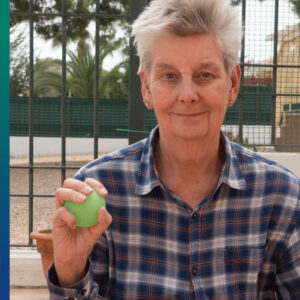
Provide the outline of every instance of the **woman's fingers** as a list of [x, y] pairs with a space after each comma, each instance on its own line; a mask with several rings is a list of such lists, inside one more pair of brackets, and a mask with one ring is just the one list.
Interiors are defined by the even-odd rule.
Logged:
[[[98, 215], [98, 223], [91, 227], [89, 227], [91, 245], [93, 245], [110, 225], [112, 221], [112, 217], [104, 207], [103, 207], [99, 210]], [[68, 209], [64, 207], [60, 207], [60, 208], [56, 210], [53, 220], [53, 230], [55, 231], [62, 227], [68, 226], [69, 228], [73, 230], [77, 228], [76, 219], [68, 210]], [[88, 228], [83, 229], [87, 231]]]
[[100, 195], [104, 197], [107, 196], [108, 193], [106, 189], [103, 184], [99, 181], [95, 179], [91, 178], [86, 178], [84, 182], [86, 183], [97, 191]]
[[65, 180], [63, 184], [63, 188], [66, 188], [78, 191], [79, 192], [85, 194], [83, 195], [88, 195], [92, 193], [93, 190], [92, 189], [87, 183], [73, 178], [69, 178]]
[[64, 202], [67, 201], [71, 201], [79, 203], [83, 203], [86, 199], [86, 195], [84, 194], [71, 189], [65, 188], [58, 188], [56, 191], [56, 207], [57, 209], [60, 207], [64, 206]]
[[106, 209], [105, 207], [101, 207], [98, 212], [98, 224], [99, 222], [100, 226], [104, 226], [106, 227], [105, 229], [106, 231], [106, 228], [110, 225], [112, 221], [112, 217]]
[[76, 219], [74, 215], [68, 211], [68, 209], [64, 207], [59, 207], [61, 208], [57, 209], [53, 218], [53, 228], [64, 226], [65, 226], [66, 223], [68, 227], [72, 229], [76, 229], [77, 225], [76, 224]]
[[58, 188], [56, 192], [56, 208], [64, 206], [64, 201], [73, 201], [78, 203], [82, 203], [86, 200], [86, 196], [91, 194], [93, 192], [93, 188], [101, 195], [105, 197], [108, 193], [103, 184], [97, 180], [92, 178], [88, 178], [83, 182], [79, 180], [71, 178], [69, 178], [64, 181], [62, 188]]
[[91, 233], [93, 236], [95, 241], [95, 243], [98, 239], [110, 225], [112, 221], [112, 217], [104, 207], [101, 207], [98, 212], [98, 223], [91, 227], [90, 226]]

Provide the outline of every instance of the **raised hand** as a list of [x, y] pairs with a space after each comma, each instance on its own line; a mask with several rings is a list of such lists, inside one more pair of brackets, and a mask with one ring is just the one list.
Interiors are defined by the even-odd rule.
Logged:
[[101, 182], [91, 178], [87, 178], [84, 182], [71, 178], [65, 180], [62, 188], [57, 189], [56, 194], [56, 211], [53, 220], [53, 226], [52, 231], [53, 235], [54, 261], [56, 272], [61, 286], [71, 286], [81, 279], [85, 274], [85, 269], [88, 257], [98, 239], [109, 226], [112, 221], [112, 217], [103, 206], [98, 213], [98, 223], [93, 226], [85, 228], [77, 227], [75, 218], [63, 204], [67, 200], [81, 203], [86, 200], [86, 196], [91, 194], [94, 188], [101, 196], [107, 196], [107, 191]]

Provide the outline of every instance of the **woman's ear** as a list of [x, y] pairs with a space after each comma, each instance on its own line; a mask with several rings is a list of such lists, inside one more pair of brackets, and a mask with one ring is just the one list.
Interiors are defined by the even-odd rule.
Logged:
[[140, 75], [141, 85], [141, 89], [143, 100], [145, 104], [145, 105], [148, 109], [152, 109], [153, 108], [152, 99], [151, 91], [148, 82], [148, 78], [146, 72], [145, 72], [142, 70], [139, 75]]
[[233, 106], [236, 100], [240, 85], [241, 73], [241, 69], [238, 63], [233, 68], [230, 76], [231, 86], [229, 92], [228, 107], [229, 107]]

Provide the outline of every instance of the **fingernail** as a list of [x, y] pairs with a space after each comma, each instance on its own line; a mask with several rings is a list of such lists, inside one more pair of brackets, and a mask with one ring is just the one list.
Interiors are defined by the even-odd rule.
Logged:
[[86, 200], [86, 196], [82, 194], [78, 194], [78, 201], [82, 202]]
[[105, 188], [101, 188], [100, 190], [101, 194], [108, 194], [107, 190]]
[[100, 218], [99, 223], [103, 225], [106, 223], [106, 218], [105, 209], [102, 207], [100, 210]]
[[90, 194], [93, 190], [90, 186], [86, 186], [86, 188], [85, 186], [83, 190], [85, 194]]

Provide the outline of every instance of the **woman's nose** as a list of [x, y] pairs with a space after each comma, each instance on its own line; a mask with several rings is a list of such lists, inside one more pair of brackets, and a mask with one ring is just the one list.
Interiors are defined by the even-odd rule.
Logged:
[[191, 78], [183, 78], [179, 87], [179, 91], [178, 100], [181, 102], [197, 102], [199, 98], [196, 85], [195, 84]]

